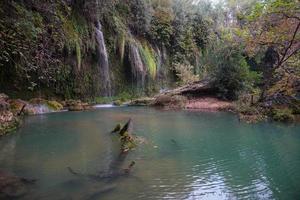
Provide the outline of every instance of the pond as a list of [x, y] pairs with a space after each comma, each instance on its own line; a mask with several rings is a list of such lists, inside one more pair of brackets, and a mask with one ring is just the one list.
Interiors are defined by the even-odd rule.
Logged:
[[[27, 199], [103, 199], [107, 200], [160, 199], [300, 199], [300, 126], [275, 123], [268, 123], [248, 124], [238, 121], [234, 114], [219, 112], [165, 111], [144, 107], [116, 107], [114, 108], [103, 108], [86, 112], [69, 112], [32, 116], [26, 118], [22, 127], [17, 133], [2, 137], [0, 141], [0, 169], [11, 172], [22, 177], [37, 179]], [[119, 154], [119, 139], [109, 133], [117, 123], [125, 123], [130, 117], [133, 122], [133, 133], [144, 138], [146, 142], [140, 145], [121, 160]], [[126, 168], [134, 160], [135, 164], [129, 174], [122, 176], [117, 174], [100, 178], [91, 175], [108, 173], [113, 163], [119, 162], [122, 168]], [[69, 167], [78, 174], [70, 173]]]

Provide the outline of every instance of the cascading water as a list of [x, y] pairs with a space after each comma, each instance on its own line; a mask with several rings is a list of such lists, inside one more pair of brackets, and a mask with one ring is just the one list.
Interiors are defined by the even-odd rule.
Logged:
[[108, 56], [104, 39], [104, 36], [102, 31], [102, 27], [100, 22], [99, 21], [96, 27], [96, 38], [98, 50], [99, 58], [98, 57], [99, 61], [100, 75], [101, 81], [102, 87], [101, 85], [102, 90], [101, 91], [101, 95], [106, 96], [110, 96], [112, 95], [111, 88], [111, 83], [110, 78], [109, 67]]
[[139, 45], [135, 42], [131, 42], [129, 45], [129, 59], [133, 76], [137, 84], [137, 88], [138, 87], [144, 88], [145, 78], [147, 72], [145, 68], [144, 64], [141, 58], [138, 46]]

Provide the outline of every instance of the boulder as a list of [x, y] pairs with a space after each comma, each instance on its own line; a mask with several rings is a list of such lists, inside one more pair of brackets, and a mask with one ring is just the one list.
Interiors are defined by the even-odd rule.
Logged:
[[113, 102], [113, 105], [117, 106], [121, 106], [122, 105], [122, 101], [121, 100], [117, 100]]
[[9, 100], [8, 101], [9, 105], [10, 103], [10, 108], [12, 112], [16, 115], [22, 114], [21, 113], [24, 108], [24, 105], [26, 106], [25, 109], [26, 108], [28, 104], [29, 103], [20, 99], [11, 99]]
[[14, 115], [11, 111], [1, 111], [0, 114], [0, 136], [5, 134], [14, 130], [18, 127], [19, 123], [19, 119], [15, 116]]
[[65, 104], [69, 111], [79, 111], [88, 110], [92, 109], [92, 106], [90, 104], [81, 102], [81, 100], [68, 100], [64, 102], [66, 103]]
[[47, 101], [47, 106], [53, 110], [56, 111], [62, 110], [63, 109], [63, 105], [56, 101]]
[[69, 111], [83, 111], [84, 109], [84, 108], [81, 104], [78, 104], [70, 106], [68, 108]]

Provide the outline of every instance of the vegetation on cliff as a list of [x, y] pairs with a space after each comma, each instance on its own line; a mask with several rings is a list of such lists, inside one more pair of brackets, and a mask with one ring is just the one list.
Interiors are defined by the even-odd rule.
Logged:
[[250, 107], [260, 107], [272, 116], [276, 109], [290, 109], [293, 115], [299, 111], [299, 49], [300, 9], [298, 0], [269, 0], [265, 1], [255, 0], [218, 1], [165, 0], [56, 0], [51, 2], [26, 0], [22, 1], [11, 1], [5, 0], [0, 2], [0, 90], [12, 97], [27, 99], [34, 97], [55, 97], [62, 100], [73, 98], [97, 102], [98, 97], [112, 98], [109, 96], [125, 96], [129, 97], [155, 94], [162, 88], [191, 83], [201, 79], [209, 80], [216, 89], [216, 96], [223, 99], [244, 101], [239, 104], [242, 110], [254, 110]]

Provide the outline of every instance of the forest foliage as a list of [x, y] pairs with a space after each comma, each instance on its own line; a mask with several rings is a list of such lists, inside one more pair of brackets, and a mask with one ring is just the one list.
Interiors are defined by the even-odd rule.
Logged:
[[[138, 42], [141, 56], [147, 70], [148, 86], [144, 91], [155, 89], [161, 80], [169, 79], [180, 84], [185, 84], [200, 78], [210, 80], [218, 89], [221, 97], [229, 99], [236, 99], [246, 93], [254, 95], [254, 91], [260, 90], [260, 100], [270, 100], [270, 96], [277, 101], [284, 99], [295, 100], [299, 94], [299, 85], [300, 13], [299, 2], [295, 0], [226, 0], [213, 3], [207, 0], [71, 0], [56, 0], [51, 3], [43, 1], [26, 0], [22, 2], [3, 0], [0, 7], [0, 78], [1, 87], [8, 91], [14, 90], [37, 90], [41, 88], [48, 88], [53, 94], [57, 94], [67, 97], [97, 96], [99, 91], [99, 79], [97, 67], [97, 50], [94, 36], [95, 26], [99, 20], [104, 28], [104, 33], [109, 55], [112, 75], [116, 92], [125, 92], [124, 80], [129, 85], [132, 78], [128, 75], [127, 64], [128, 44], [134, 40]], [[284, 89], [280, 90], [274, 89], [279, 87]], [[285, 79], [290, 76], [294, 78]]]

